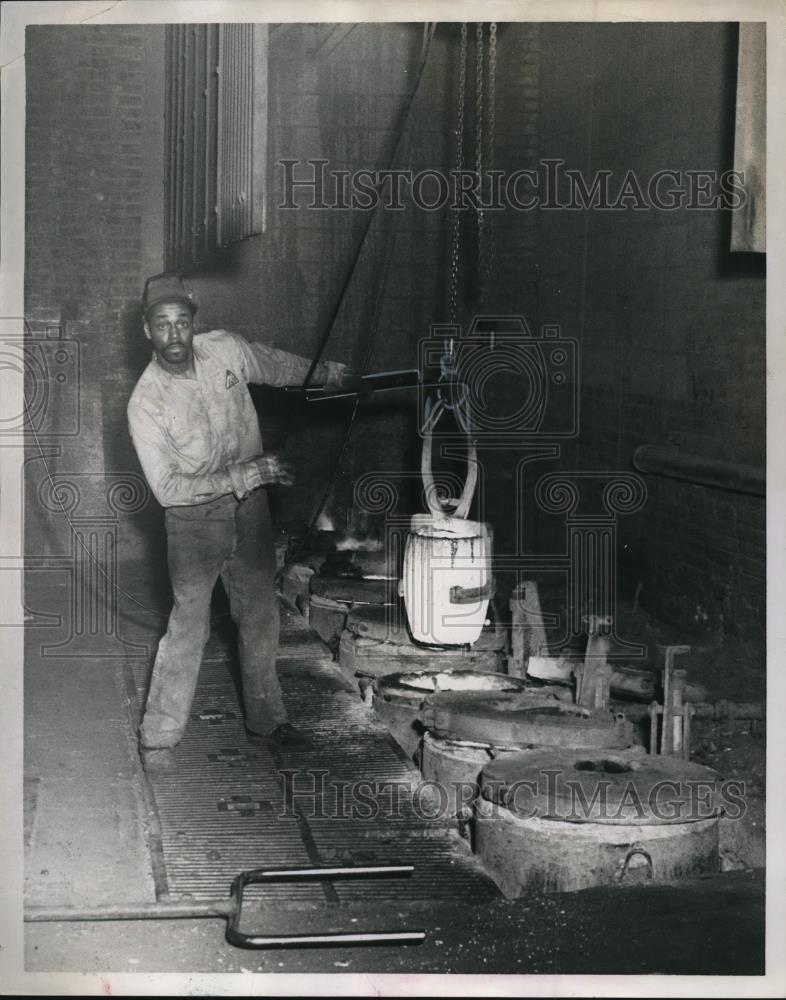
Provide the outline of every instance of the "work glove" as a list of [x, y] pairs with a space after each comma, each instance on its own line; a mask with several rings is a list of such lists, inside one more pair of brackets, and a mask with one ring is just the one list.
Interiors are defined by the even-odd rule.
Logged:
[[294, 481], [290, 468], [274, 453], [267, 455], [259, 456], [247, 461], [228, 465], [227, 470], [235, 496], [239, 499], [243, 499], [251, 492], [261, 486], [273, 484], [292, 485]]
[[359, 373], [345, 364], [328, 361], [324, 363], [326, 371], [324, 386], [325, 390], [333, 392], [348, 391], [361, 393], [368, 390]]

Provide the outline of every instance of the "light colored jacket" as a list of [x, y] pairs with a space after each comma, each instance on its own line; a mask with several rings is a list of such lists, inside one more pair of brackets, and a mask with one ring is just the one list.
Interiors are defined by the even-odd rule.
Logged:
[[[234, 491], [227, 466], [261, 456], [263, 449], [256, 411], [246, 386], [249, 382], [278, 386], [302, 385], [311, 363], [305, 358], [259, 343], [250, 343], [240, 336], [223, 330], [213, 330], [193, 336], [194, 376], [186, 378], [171, 375], [153, 358], [136, 384], [127, 408], [130, 434], [150, 488], [162, 506], [188, 506], [203, 503]], [[322, 381], [335, 365], [329, 361], [317, 367], [316, 381]]]

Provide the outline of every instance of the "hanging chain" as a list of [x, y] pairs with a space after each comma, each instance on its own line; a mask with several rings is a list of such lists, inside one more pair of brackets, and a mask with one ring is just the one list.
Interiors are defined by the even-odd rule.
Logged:
[[[466, 77], [467, 49], [467, 24], [463, 22], [461, 30], [461, 39], [458, 104], [456, 134], [455, 182], [458, 186], [460, 173], [463, 168], [463, 153]], [[457, 302], [460, 259], [460, 223], [461, 217], [460, 206], [454, 204], [452, 224], [452, 240], [450, 264], [449, 301], [449, 320], [454, 326], [457, 322]]]
[[482, 308], [485, 298], [485, 280], [486, 274], [485, 251], [485, 220], [482, 205], [483, 189], [483, 109], [484, 105], [483, 74], [484, 48], [483, 23], [479, 22], [476, 29], [476, 98], [475, 121], [475, 147], [476, 195], [480, 203], [477, 209], [477, 274], [479, 290], [478, 305]]
[[[488, 113], [487, 168], [490, 175], [490, 197], [493, 204], [493, 186], [494, 180], [492, 172], [495, 166], [495, 113], [497, 54], [497, 24], [493, 21], [489, 26]], [[486, 244], [483, 257], [484, 271], [482, 278], [484, 295], [488, 295], [494, 265], [493, 216], [491, 216], [485, 228]]]
[[482, 149], [483, 127], [483, 60], [484, 52], [483, 23], [479, 22], [476, 29], [476, 119], [475, 152], [478, 189], [482, 186]]
[[489, 170], [493, 165], [495, 146], [495, 102], [497, 55], [497, 24], [493, 21], [489, 27], [489, 92], [488, 96], [489, 118], [488, 150]]

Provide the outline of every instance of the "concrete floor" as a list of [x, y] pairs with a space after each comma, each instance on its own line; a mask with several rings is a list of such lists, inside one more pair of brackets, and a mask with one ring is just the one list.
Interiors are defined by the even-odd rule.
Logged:
[[[448, 904], [402, 896], [400, 901], [340, 908], [326, 906], [258, 914], [262, 926], [293, 929], [377, 927], [427, 930], [426, 942], [417, 946], [259, 952], [238, 950], [225, 943], [222, 920], [147, 922], [26, 924], [24, 961], [27, 972], [136, 973], [368, 973], [557, 974], [671, 974], [757, 976], [763, 971], [764, 887], [762, 874], [735, 872], [669, 886], [589, 890], [585, 892], [476, 905], [470, 900]], [[66, 659], [42, 655], [42, 642], [55, 643], [63, 635], [52, 629], [29, 629], [26, 671], [26, 896], [27, 905], [76, 905], [153, 900], [147, 802], [135, 747], [121, 658], [102, 657]], [[124, 639], [154, 647], [162, 626], [162, 610], [150, 601], [148, 613], [132, 603], [120, 616]], [[58, 595], [38, 591], [38, 606], [53, 609]], [[127, 588], [135, 601], [145, 596], [140, 588]], [[477, 981], [480, 992], [488, 991], [489, 980]]]
[[27, 802], [26, 859], [26, 903], [33, 906], [98, 905], [124, 900], [151, 900], [155, 899], [147, 841], [146, 813], [141, 793], [141, 779], [120, 670], [116, 663], [30, 660], [25, 673], [25, 702], [28, 707], [26, 732], [25, 781]]
[[[668, 886], [588, 890], [584, 892], [493, 903], [480, 908], [471, 904], [436, 907], [425, 902], [406, 906], [358, 907], [332, 916], [335, 929], [374, 928], [423, 929], [428, 933], [423, 945], [257, 952], [237, 950], [224, 942], [222, 920], [141, 923], [28, 925], [26, 937], [26, 968], [31, 971], [198, 973], [232, 972], [287, 973], [505, 974], [584, 975], [593, 974], [756, 975], [762, 972], [763, 884], [760, 876], [735, 873]], [[275, 924], [262, 920], [258, 927], [299, 930], [324, 929], [332, 923], [325, 907], [320, 911], [275, 916]]]

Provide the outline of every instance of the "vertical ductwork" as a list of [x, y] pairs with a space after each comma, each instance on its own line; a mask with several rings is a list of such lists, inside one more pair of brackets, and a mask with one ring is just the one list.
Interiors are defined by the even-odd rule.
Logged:
[[267, 24], [180, 24], [167, 26], [166, 57], [166, 178], [165, 191], [167, 268], [187, 271], [207, 258], [217, 248], [262, 232], [265, 224], [265, 189], [267, 138]]

